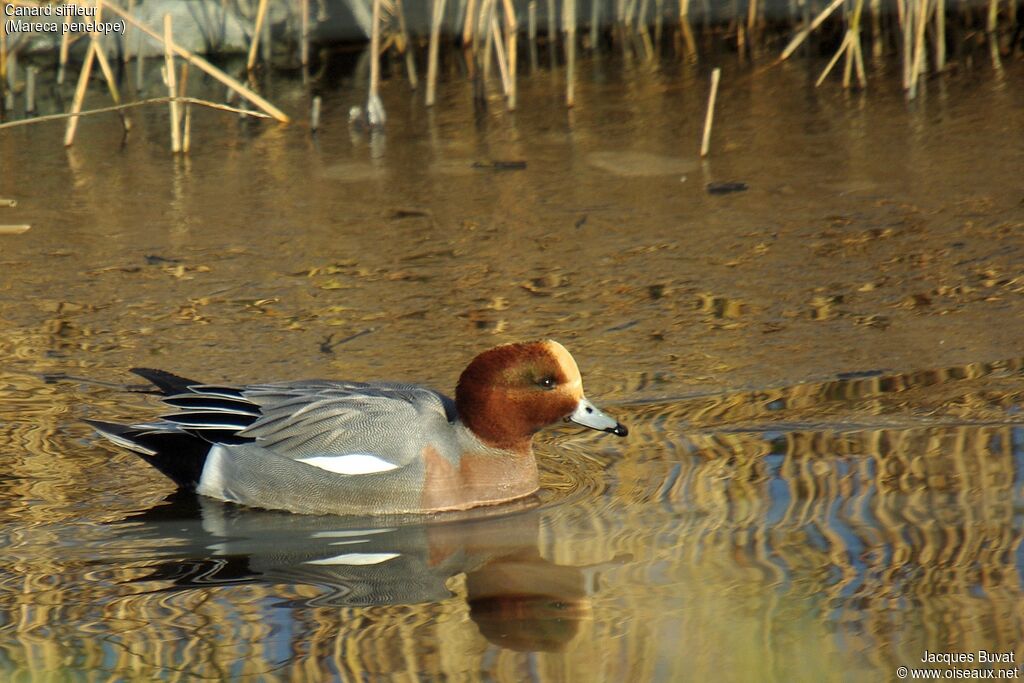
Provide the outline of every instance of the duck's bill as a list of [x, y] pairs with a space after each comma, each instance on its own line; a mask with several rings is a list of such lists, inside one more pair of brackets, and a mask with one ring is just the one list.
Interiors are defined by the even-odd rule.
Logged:
[[569, 416], [568, 420], [583, 426], [600, 431], [608, 432], [624, 438], [628, 433], [628, 429], [616, 420], [599, 409], [583, 397], [579, 402], [574, 412]]

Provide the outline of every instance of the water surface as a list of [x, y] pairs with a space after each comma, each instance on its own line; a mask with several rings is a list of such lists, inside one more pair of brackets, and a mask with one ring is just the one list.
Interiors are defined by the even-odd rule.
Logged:
[[[810, 88], [804, 68], [790, 65], [753, 76], [725, 71], [711, 160], [697, 162], [706, 75], [691, 66], [634, 64], [604, 57], [583, 67], [574, 111], [562, 108], [560, 72], [541, 71], [520, 81], [520, 112], [506, 113], [495, 95], [481, 112], [460, 79], [446, 82], [433, 112], [400, 79], [384, 81], [389, 126], [382, 136], [349, 132], [346, 111], [363, 96], [346, 78], [324, 91], [325, 126], [315, 139], [302, 127], [252, 126], [210, 111], [196, 114], [191, 157], [170, 159], [164, 111], [138, 111], [126, 145], [116, 119], [84, 119], [74, 148], [62, 149], [62, 127], [49, 124], [0, 132], [0, 195], [20, 201], [0, 219], [34, 226], [25, 236], [0, 238], [0, 667], [6, 680], [384, 679], [389, 677], [512, 680], [883, 680], [933, 652], [1010, 651], [1022, 657], [1021, 549], [1024, 239], [1019, 178], [1024, 108], [1020, 89], [969, 73], [936, 80], [913, 106], [882, 81], [869, 95]], [[415, 380], [449, 391], [468, 358], [490, 344], [544, 336], [559, 339], [577, 355], [590, 397], [632, 428], [628, 440], [559, 427], [538, 439], [544, 490], [526, 505], [425, 522], [292, 516], [173, 496], [169, 483], [131, 454], [114, 451], [88, 431], [81, 418], [141, 419], [157, 408], [125, 368], [148, 365], [213, 382], [323, 377]], [[273, 101], [298, 113], [309, 105], [301, 83], [279, 79], [269, 85]], [[749, 190], [720, 196], [705, 191], [712, 182], [743, 182]]]

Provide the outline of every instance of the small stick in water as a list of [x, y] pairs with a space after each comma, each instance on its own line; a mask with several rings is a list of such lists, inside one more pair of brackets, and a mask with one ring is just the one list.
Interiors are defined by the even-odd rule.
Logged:
[[17, 235], [26, 232], [30, 229], [31, 225], [0, 225], [0, 235]]
[[319, 127], [321, 112], [321, 104], [322, 100], [320, 95], [313, 97], [311, 116], [311, 132], [316, 133]]
[[4, 207], [13, 208], [17, 206], [17, 201], [14, 199], [0, 198], [0, 207]]
[[721, 71], [720, 68], [715, 68], [712, 73], [711, 80], [711, 85], [700, 154], [701, 157], [706, 157], [709, 151], [710, 139], [714, 115], [714, 111]]

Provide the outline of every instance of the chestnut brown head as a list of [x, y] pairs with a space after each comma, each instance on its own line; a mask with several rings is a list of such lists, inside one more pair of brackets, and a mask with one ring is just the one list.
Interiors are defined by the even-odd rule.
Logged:
[[579, 368], [571, 355], [561, 344], [552, 340], [507, 344], [492, 348], [478, 355], [461, 374], [456, 390], [456, 402], [460, 418], [473, 433], [489, 446], [516, 451], [529, 451], [532, 435], [544, 427], [566, 418], [588, 427], [625, 436], [627, 432], [625, 427], [592, 405], [584, 396]]

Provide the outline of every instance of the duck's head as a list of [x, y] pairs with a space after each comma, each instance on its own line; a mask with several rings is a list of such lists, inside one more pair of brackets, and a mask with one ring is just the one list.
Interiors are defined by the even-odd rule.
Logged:
[[571, 354], [560, 344], [552, 340], [507, 344], [492, 348], [476, 356], [460, 376], [455, 397], [460, 419], [481, 441], [490, 446], [507, 450], [528, 451], [533, 434], [544, 427], [565, 419], [589, 428], [624, 436], [628, 433], [627, 428], [589, 402], [584, 396], [580, 372]]

